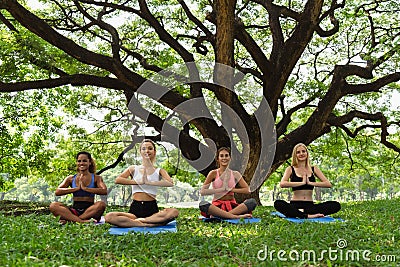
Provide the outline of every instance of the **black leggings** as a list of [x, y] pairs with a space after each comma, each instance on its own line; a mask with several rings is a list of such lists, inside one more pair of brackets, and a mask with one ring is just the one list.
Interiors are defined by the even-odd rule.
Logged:
[[[309, 214], [315, 214], [320, 213], [326, 215], [334, 214], [340, 210], [341, 206], [339, 202], [335, 201], [329, 201], [317, 204], [316, 204], [311, 201], [292, 201], [289, 203], [283, 200], [275, 200], [274, 205], [275, 209], [287, 217], [294, 218], [307, 218]], [[303, 208], [304, 212], [298, 210]]]

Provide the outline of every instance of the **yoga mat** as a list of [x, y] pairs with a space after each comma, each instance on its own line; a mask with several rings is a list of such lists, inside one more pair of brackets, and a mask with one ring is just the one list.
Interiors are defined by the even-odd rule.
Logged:
[[177, 232], [176, 221], [176, 220], [169, 222], [168, 224], [164, 226], [146, 227], [132, 227], [128, 228], [118, 227], [111, 227], [109, 230], [109, 234], [114, 235], [123, 235], [127, 234], [131, 232], [142, 233], [156, 234], [164, 232]]
[[291, 222], [297, 223], [310, 222], [326, 223], [337, 222], [343, 222], [344, 220], [340, 218], [335, 218], [328, 216], [317, 218], [304, 219], [296, 218], [289, 218], [282, 214], [282, 213], [275, 211], [276, 212], [271, 212], [271, 215], [277, 216]]
[[198, 218], [204, 222], [226, 222], [234, 224], [242, 224], [253, 223], [257, 223], [261, 221], [261, 219], [259, 218], [251, 218], [233, 219], [225, 219], [217, 217], [208, 218], [201, 216]]

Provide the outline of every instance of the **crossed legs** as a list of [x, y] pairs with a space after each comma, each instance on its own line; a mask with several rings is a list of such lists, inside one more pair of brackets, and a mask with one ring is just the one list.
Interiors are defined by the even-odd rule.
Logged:
[[99, 221], [106, 208], [106, 204], [101, 201], [97, 201], [99, 202], [96, 202], [85, 210], [82, 214], [78, 215], [74, 214], [68, 207], [63, 204], [59, 202], [54, 202], [50, 204], [49, 208], [53, 215], [57, 217], [58, 215], [60, 218], [60, 222], [76, 222], [81, 223], [90, 222], [91, 220], [89, 219], [93, 218], [97, 221]]
[[[327, 201], [322, 203], [316, 204], [312, 203], [312, 201], [292, 201], [289, 203], [283, 200], [275, 200], [274, 205], [275, 209], [283, 214], [287, 217], [296, 218], [312, 218], [323, 217], [327, 215], [333, 214], [339, 211], [341, 207], [340, 203], [335, 201]], [[298, 210], [303, 209], [304, 211]]]
[[179, 212], [176, 208], [166, 208], [162, 210], [147, 217], [143, 218], [137, 218], [134, 214], [125, 212], [110, 212], [105, 215], [105, 222], [121, 227], [152, 227], [161, 225], [165, 225], [179, 216]]
[[230, 211], [226, 211], [206, 201], [201, 201], [199, 204], [200, 211], [208, 215], [228, 219], [251, 218], [252, 216], [250, 213], [254, 210], [257, 205], [256, 201], [252, 198], [246, 200], [231, 210]]

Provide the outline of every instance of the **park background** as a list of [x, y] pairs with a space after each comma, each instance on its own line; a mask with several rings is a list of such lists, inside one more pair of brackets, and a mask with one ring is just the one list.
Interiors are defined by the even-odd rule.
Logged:
[[[267, 262], [257, 259], [257, 252], [266, 246], [287, 251], [294, 249], [335, 249], [341, 237], [348, 241], [348, 250], [369, 250], [376, 256], [399, 256], [399, 159], [400, 145], [399, 134], [400, 26], [397, 0], [320, 1], [316, 0], [171, 1], [145, 0], [132, 1], [2, 0], [0, 4], [0, 165], [1, 233], [0, 266], [51, 266], [58, 265], [81, 266], [155, 266], [159, 265], [226, 266], [288, 266], [277, 258]], [[199, 198], [198, 189], [212, 164], [197, 171], [190, 166], [200, 153], [210, 154], [214, 148], [229, 144], [232, 148], [235, 166], [251, 184], [260, 177], [267, 179], [262, 184], [256, 183], [252, 196], [265, 206], [257, 208], [254, 215], [262, 218], [261, 224], [238, 227], [230, 225], [203, 225], [198, 220], [198, 209], [182, 209], [178, 221], [178, 234], [151, 236], [135, 235], [114, 239], [106, 235], [109, 226], [91, 227], [70, 224], [62, 229], [51, 215], [38, 212], [47, 209], [49, 202], [57, 200], [70, 203], [70, 197], [55, 198], [54, 190], [65, 177], [75, 172], [75, 154], [83, 149], [91, 152], [110, 191], [106, 199], [109, 211], [125, 208], [130, 201], [130, 187], [116, 186], [113, 179], [128, 165], [138, 163], [137, 144], [146, 136], [158, 142], [158, 165], [166, 169], [177, 185], [160, 193], [159, 200], [162, 205], [195, 206]], [[317, 190], [316, 200], [339, 200], [344, 207], [337, 215], [346, 221], [342, 224], [316, 225], [293, 225], [270, 215], [272, 200], [290, 198], [291, 191], [277, 186], [284, 170], [289, 165], [292, 147], [299, 142], [307, 143], [312, 160], [332, 182], [334, 188]], [[323, 258], [320, 262], [300, 261], [289, 265], [304, 266], [396, 266], [395, 262], [364, 262]], [[177, 74], [175, 82], [168, 79], [158, 88], [168, 93], [155, 96], [141, 87], [161, 73], [166, 76], [169, 70]], [[205, 83], [180, 84], [186, 66], [194, 67]], [[165, 130], [165, 125], [176, 130], [172, 135]], [[194, 113], [199, 107], [203, 113], [196, 117]], [[257, 120], [261, 116], [265, 121], [269, 127]], [[25, 206], [27, 213], [18, 212]]]
[[[114, 205], [128, 205], [131, 189], [114, 185], [114, 178], [130, 164], [138, 164], [137, 144], [146, 136], [158, 141], [158, 164], [167, 170], [176, 182], [176, 188], [162, 192], [160, 200], [162, 204], [183, 203], [193, 206], [199, 199], [198, 190], [212, 164], [198, 171], [187, 163], [198, 157], [196, 146], [201, 151], [228, 144], [233, 149], [235, 166], [245, 177], [249, 184], [258, 178], [267, 181], [255, 183], [254, 194], [261, 204], [270, 205], [277, 198], [290, 199], [290, 190], [281, 190], [278, 185], [284, 169], [289, 166], [291, 149], [298, 142], [309, 144], [312, 163], [319, 166], [334, 185], [333, 189], [318, 189], [316, 200], [335, 199], [342, 202], [359, 200], [390, 199], [399, 196], [399, 93], [398, 62], [399, 37], [397, 16], [392, 17], [391, 0], [377, 6], [361, 1], [345, 5], [334, 1], [330, 5], [318, 3], [284, 2], [271, 6], [240, 1], [228, 4], [217, 1], [210, 6], [206, 2], [169, 5], [171, 11], [166, 11], [165, 4], [153, 2], [134, 4], [125, 11], [120, 4], [109, 5], [86, 3], [52, 6], [49, 1], [20, 1], [40, 19], [36, 22], [51, 25], [56, 31], [39, 32], [29, 26], [27, 18], [21, 18], [20, 25], [6, 21], [18, 10], [26, 10], [21, 6], [3, 4], [1, 69], [3, 82], [0, 87], [2, 94], [0, 111], [1, 121], [1, 142], [0, 200], [34, 201], [47, 202], [58, 200], [53, 193], [56, 187], [65, 177], [74, 173], [74, 156], [78, 151], [86, 150], [92, 153], [97, 161], [99, 171], [109, 188], [108, 203]], [[188, 58], [183, 56], [177, 46], [180, 40], [188, 53], [197, 55], [191, 59], [197, 63], [200, 76], [205, 65], [215, 62], [236, 67], [245, 78], [232, 89], [241, 103], [229, 100], [232, 96], [229, 91], [220, 86], [221, 93], [205, 86], [201, 95], [216, 125], [211, 126], [196, 117], [187, 124], [163, 97], [156, 99], [139, 88], [137, 97], [132, 95], [129, 88], [121, 90], [108, 82], [116, 83], [124, 78], [96, 61], [109, 54], [108, 48], [126, 58], [120, 62], [131, 68], [134, 73], [150, 80], [164, 68], [178, 73], [182, 58], [188, 64]], [[257, 46], [250, 40], [244, 41], [238, 36], [226, 36], [219, 31], [230, 31], [208, 16], [214, 13], [231, 24], [232, 7], [242, 14], [241, 23], [247, 24], [248, 39], [266, 42]], [[286, 80], [280, 85], [268, 87], [277, 81], [261, 74], [266, 72], [261, 63], [270, 64], [273, 60], [292, 67], [285, 73], [275, 64], [275, 72]], [[320, 8], [315, 35], [294, 26], [306, 23], [300, 16], [309, 16], [313, 6]], [[168, 135], [153, 116], [189, 135], [178, 142], [162, 137]], [[258, 112], [271, 113], [276, 129], [270, 132], [251, 116]], [[210, 33], [205, 27], [215, 30], [216, 45], [209, 39], [197, 39], [201, 44], [189, 42], [199, 27], [207, 37]], [[49, 33], [73, 40], [77, 46], [73, 51], [45, 35]], [[157, 40], [157, 35], [149, 34], [153, 29], [160, 36], [169, 33], [176, 41], [160, 39], [153, 48], [155, 54], [147, 53], [148, 42]], [[229, 104], [246, 128], [244, 135], [222, 103]], [[83, 17], [73, 25], [68, 23], [75, 18], [56, 13], [51, 15], [50, 10], [68, 10]], [[188, 24], [186, 29], [179, 29], [179, 12], [183, 11], [194, 24]], [[159, 24], [151, 19], [151, 12], [169, 17], [160, 21], [165, 24], [163, 30], [159, 29]], [[277, 7], [283, 17], [278, 28], [271, 13]], [[134, 20], [129, 28], [130, 15], [139, 13], [149, 26], [140, 25], [140, 19]], [[89, 28], [99, 27], [100, 31], [79, 32], [77, 25], [86, 23]], [[303, 37], [308, 44], [291, 43], [300, 32], [309, 35]], [[77, 53], [93, 50], [92, 60], [80, 59]], [[149, 110], [151, 115], [144, 116], [132, 107], [133, 103]], [[259, 135], [276, 135], [276, 141], [271, 137], [273, 149]], [[87, 79], [78, 87], [72, 81], [77, 74]], [[51, 83], [57, 80], [57, 75], [72, 78], [56, 86]], [[111, 78], [107, 83], [91, 83], [96, 76]], [[176, 92], [193, 104], [184, 87]], [[121, 43], [120, 49], [112, 50], [113, 43], [118, 37]], [[133, 86], [145, 82], [134, 75]], [[150, 66], [136, 61], [153, 58]], [[294, 49], [303, 55], [298, 55], [285, 53]], [[215, 59], [207, 42], [214, 45]], [[337, 83], [338, 77], [347, 80], [345, 84]], [[270, 54], [263, 62], [257, 56]], [[224, 134], [218, 134], [220, 126], [226, 129]], [[262, 105], [263, 98], [268, 102], [269, 108]], [[256, 10], [258, 15], [256, 20], [251, 12]], [[271, 30], [260, 26], [269, 23]], [[198, 16], [202, 22], [194, 20], [192, 16]], [[61, 24], [50, 22], [53, 17]], [[246, 119], [256, 124], [245, 124]], [[182, 112], [183, 117], [191, 114]], [[214, 81], [221, 78], [214, 75]]]

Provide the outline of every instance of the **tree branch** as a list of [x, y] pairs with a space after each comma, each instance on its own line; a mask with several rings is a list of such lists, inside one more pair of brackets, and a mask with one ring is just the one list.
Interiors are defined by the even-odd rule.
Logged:
[[346, 94], [360, 94], [368, 92], [380, 92], [381, 89], [388, 84], [400, 81], [400, 72], [396, 72], [382, 77], [370, 83], [366, 84], [356, 84], [358, 85], [347, 84], [343, 89], [343, 93]]
[[[328, 37], [333, 35], [339, 31], [339, 22], [336, 18], [334, 12], [335, 14], [336, 9], [343, 8], [344, 8], [345, 4], [344, 1], [338, 5], [337, 0], [333, 0], [335, 1], [332, 1], [330, 9], [325, 12], [320, 18], [318, 25], [316, 29], [317, 34], [322, 37]], [[331, 24], [333, 25], [332, 29], [328, 30], [323, 30], [320, 25], [324, 19], [328, 17], [329, 16]]]
[[102, 77], [91, 75], [81, 74], [72, 75], [64, 76], [59, 78], [49, 79], [34, 81], [18, 82], [12, 83], [6, 83], [0, 82], [0, 92], [14, 92], [30, 90], [35, 89], [41, 89], [52, 88], [70, 84], [76, 86], [82, 86], [89, 85], [119, 90], [126, 90], [127, 84], [124, 83], [117, 79], [106, 77]]
[[185, 62], [193, 62], [194, 60], [193, 55], [186, 50], [182, 45], [173, 38], [151, 13], [149, 9], [145, 0], [139, 0], [139, 2], [141, 13], [140, 13], [142, 18], [146, 20], [154, 29], [157, 33], [161, 40], [168, 44], [168, 45], [176, 51], [177, 51], [179, 55], [183, 58]]
[[208, 30], [208, 28], [204, 26], [204, 24], [196, 17], [195, 17], [186, 4], [184, 0], [178, 0], [188, 18], [203, 32], [206, 36], [208, 41], [210, 41], [213, 46], [215, 46], [215, 40], [214, 36], [212, 32]]
[[[385, 116], [380, 112], [373, 114], [368, 113], [354, 110], [342, 116], [337, 117], [332, 115], [327, 121], [331, 126], [335, 126], [340, 128], [344, 130], [349, 136], [353, 138], [357, 136], [359, 132], [365, 129], [370, 128], [381, 128], [381, 143], [388, 148], [400, 153], [400, 149], [396, 145], [392, 143], [387, 140], [387, 136], [389, 136], [388, 130], [389, 125]], [[362, 119], [364, 120], [379, 121], [381, 125], [368, 125], [368, 124], [357, 127], [352, 131], [343, 124], [349, 123], [356, 118]]]
[[5, 9], [22, 25], [30, 31], [57, 47], [64, 51], [73, 57], [84, 63], [103, 68], [112, 72], [115, 71], [112, 59], [106, 56], [101, 55], [88, 50], [78, 45], [70, 39], [57, 32], [41, 19], [30, 12], [14, 0], [3, 0], [0, 8]]
[[115, 161], [111, 164], [103, 168], [96, 173], [99, 175], [104, 172], [110, 169], [112, 169], [116, 167], [123, 159], [124, 155], [134, 147], [136, 143], [140, 142], [143, 140], [137, 141], [139, 140], [132, 140], [132, 142], [120, 153]]
[[281, 110], [283, 118], [278, 122], [276, 126], [277, 132], [277, 137], [279, 137], [286, 133], [288, 125], [292, 122], [291, 116], [297, 111], [308, 106], [314, 99], [315, 101], [315, 96], [313, 96], [292, 108], [286, 112], [284, 108], [283, 97], [281, 100]]
[[[111, 44], [112, 50], [113, 59], [117, 62], [122, 65], [119, 52], [120, 50], [120, 40], [118, 32], [114, 27], [109, 24], [106, 23], [101, 20], [102, 15], [102, 11], [98, 14], [98, 18], [96, 19], [89, 14], [80, 4], [78, 0], [74, 0], [74, 2], [80, 12], [86, 17], [95, 25], [99, 26], [100, 28], [109, 32], [112, 38]], [[104, 7], [103, 11], [106, 8]]]

